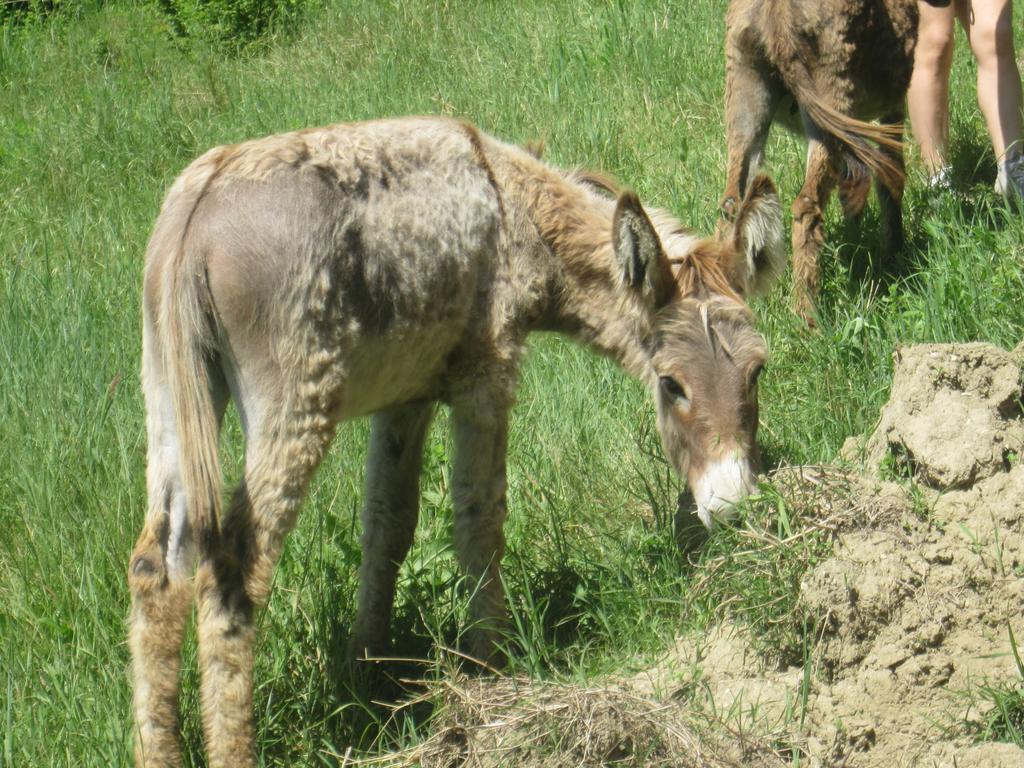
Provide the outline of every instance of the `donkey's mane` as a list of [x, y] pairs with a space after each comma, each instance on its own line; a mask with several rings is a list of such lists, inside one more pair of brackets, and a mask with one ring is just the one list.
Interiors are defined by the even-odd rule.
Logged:
[[736, 291], [728, 277], [725, 265], [727, 247], [711, 239], [701, 240], [681, 261], [672, 261], [677, 286], [681, 297], [698, 296], [703, 292], [722, 295], [742, 304], [743, 300]]
[[[671, 264], [680, 296], [686, 297], [704, 292], [722, 295], [742, 303], [742, 299], [733, 287], [723, 265], [727, 259], [726, 246], [711, 238], [701, 238], [685, 228], [668, 210], [654, 207], [650, 208], [644, 207], [659, 236]], [[564, 175], [569, 181], [614, 198], [619, 196], [627, 189], [616, 178], [601, 171], [586, 169], [576, 169]], [[686, 254], [674, 258], [673, 254]]]
[[744, 303], [730, 281], [728, 273], [729, 246], [711, 238], [703, 238], [688, 230], [669, 212], [660, 208], [649, 208], [647, 213], [659, 236], [671, 264], [680, 296], [685, 297], [704, 292], [723, 295], [738, 302]]
[[[547, 165], [524, 151], [515, 164], [523, 170], [518, 176], [528, 194], [541, 237], [563, 254], [570, 269], [587, 279], [597, 279], [611, 264], [603, 259], [612, 259], [610, 221], [616, 200], [627, 189], [613, 177], [603, 172], [584, 169], [560, 170]], [[703, 298], [717, 294], [742, 305], [743, 301], [732, 285], [729, 274], [730, 246], [711, 239], [702, 238], [686, 229], [668, 210], [653, 207], [645, 209], [670, 261], [679, 297]]]

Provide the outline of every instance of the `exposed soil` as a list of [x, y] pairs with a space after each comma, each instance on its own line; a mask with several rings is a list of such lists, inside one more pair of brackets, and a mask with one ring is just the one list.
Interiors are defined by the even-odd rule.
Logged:
[[803, 752], [805, 765], [880, 768], [951, 766], [962, 768], [1021, 768], [1024, 750], [1005, 743], [974, 743], [970, 726], [985, 715], [965, 692], [985, 683], [1021, 683], [1010, 650], [1010, 630], [1024, 646], [1024, 424], [1022, 408], [1024, 345], [1011, 352], [982, 344], [917, 346], [898, 349], [891, 397], [872, 436], [862, 445], [850, 440], [842, 452], [848, 468], [786, 469], [773, 478], [786, 499], [812, 498], [836, 537], [832, 555], [805, 574], [800, 599], [819, 629], [808, 667], [773, 668], [752, 650], [744, 626], [724, 623], [703, 636], [681, 638], [658, 665], [637, 676], [586, 691], [506, 680], [468, 682], [447, 691], [436, 736], [418, 751], [416, 762], [425, 766], [792, 765], [792, 748]]

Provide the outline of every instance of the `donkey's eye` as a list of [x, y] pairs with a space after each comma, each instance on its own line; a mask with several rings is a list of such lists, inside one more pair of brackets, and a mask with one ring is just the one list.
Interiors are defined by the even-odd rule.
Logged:
[[667, 399], [671, 402], [688, 402], [689, 398], [685, 389], [678, 381], [671, 377], [663, 375], [660, 379], [660, 386]]
[[757, 385], [759, 378], [764, 371], [765, 367], [763, 363], [756, 366], [752, 371], [750, 375], [751, 386]]

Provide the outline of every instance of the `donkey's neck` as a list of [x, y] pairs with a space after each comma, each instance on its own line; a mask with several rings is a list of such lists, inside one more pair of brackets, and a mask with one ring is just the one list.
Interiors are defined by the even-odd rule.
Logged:
[[[554, 298], [550, 329], [569, 335], [578, 342], [613, 358], [629, 373], [642, 380], [647, 377], [649, 364], [647, 348], [651, 331], [651, 319], [632, 291], [624, 287], [610, 241], [601, 250], [581, 253], [553, 250], [553, 254], [560, 266], [557, 293]], [[610, 234], [612, 224], [610, 216], [602, 223]]]
[[500, 183], [514, 213], [523, 219], [521, 227], [513, 224], [515, 247], [522, 247], [526, 238], [538, 240], [537, 249], [546, 261], [545, 307], [532, 325], [534, 330], [557, 331], [612, 357], [631, 374], [643, 380], [648, 374], [646, 341], [650, 333], [650, 317], [633, 292], [625, 289], [612, 247], [612, 222], [615, 202], [593, 193], [533, 159], [515, 156], [506, 158]]

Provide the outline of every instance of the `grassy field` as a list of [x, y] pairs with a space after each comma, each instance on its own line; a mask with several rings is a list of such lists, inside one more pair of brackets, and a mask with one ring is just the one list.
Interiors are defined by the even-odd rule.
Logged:
[[[457, 114], [510, 141], [545, 140], [552, 163], [603, 168], [700, 231], [711, 231], [724, 178], [722, 0], [609, 2], [349, 0], [311, 11], [292, 34], [239, 53], [176, 40], [156, 4], [127, 2], [0, 30], [0, 766], [126, 765], [130, 751], [126, 563], [144, 512], [144, 423], [138, 382], [140, 257], [162, 196], [177, 172], [208, 146], [313, 124], [410, 113]], [[677, 485], [660, 453], [647, 396], [612, 366], [556, 338], [538, 338], [532, 346], [512, 424], [506, 578], [519, 628], [514, 668], [532, 675], [578, 678], [641, 667], [674, 635], [714, 619], [726, 603], [779, 631], [766, 634], [781, 654], [800, 649], [803, 637], [770, 611], [790, 604], [800, 569], [816, 552], [795, 552], [748, 573], [739, 559], [731, 578], [695, 589], [701, 571], [675, 548], [671, 522]], [[819, 334], [808, 335], [789, 313], [787, 281], [754, 307], [772, 353], [761, 389], [763, 450], [771, 463], [828, 462], [847, 436], [868, 432], [888, 391], [892, 349], [899, 343], [980, 339], [1013, 346], [1024, 329], [1024, 225], [991, 191], [995, 168], [973, 94], [973, 65], [961, 44], [954, 73], [953, 162], [962, 194], [927, 194], [915, 160], [905, 210], [910, 245], [899, 264], [877, 264], [874, 208], [857, 227], [830, 213]], [[414, 741], [425, 717], [416, 711], [382, 729], [380, 709], [353, 704], [332, 666], [353, 618], [360, 490], [367, 423], [346, 426], [321, 470], [277, 573], [275, 593], [262, 621], [256, 708], [260, 745], [268, 764], [333, 765], [349, 746], [370, 751]], [[396, 627], [398, 653], [430, 659], [437, 643], [455, 645], [466, 618], [449, 537], [451, 512], [446, 467], [451, 445], [443, 412], [427, 445], [421, 531], [400, 579]], [[767, 166], [789, 201], [799, 187], [803, 161], [800, 141], [779, 132], [770, 141]], [[189, 645], [183, 705], [187, 762], [202, 765], [193, 645]], [[237, 476], [241, 440], [231, 420], [226, 445], [228, 471]], [[731, 531], [710, 540], [704, 558], [729, 551]]]

